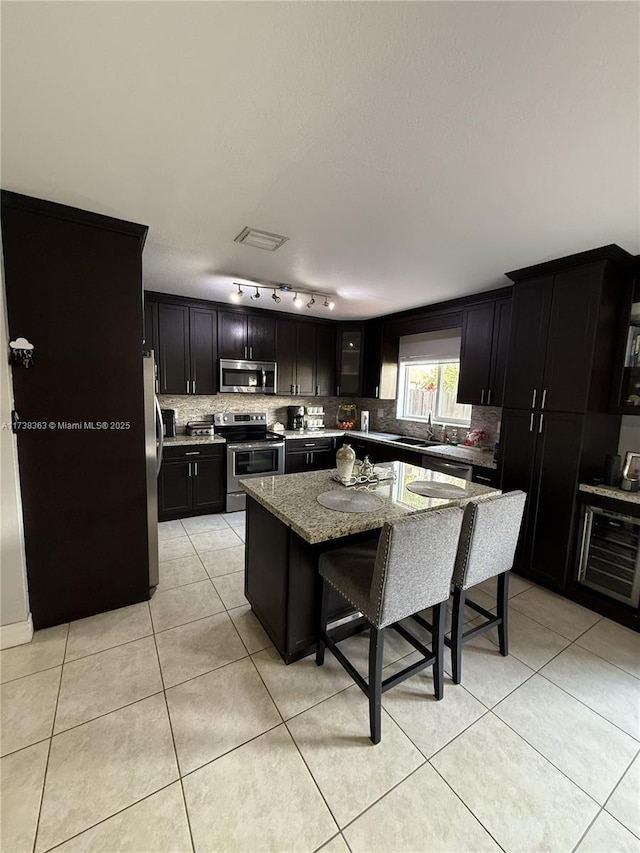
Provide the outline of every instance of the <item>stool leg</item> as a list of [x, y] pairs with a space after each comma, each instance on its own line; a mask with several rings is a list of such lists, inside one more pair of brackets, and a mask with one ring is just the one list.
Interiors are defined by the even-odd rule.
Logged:
[[324, 579], [322, 575], [318, 574], [317, 615], [316, 648], [316, 662], [317, 666], [322, 666], [324, 662], [325, 652], [326, 646], [322, 635], [326, 632], [328, 613], [329, 586]]
[[464, 617], [465, 591], [455, 587], [454, 594], [451, 634], [451, 654], [453, 679], [454, 683], [459, 684], [461, 680], [462, 656]]
[[439, 700], [443, 698], [443, 668], [444, 646], [445, 624], [446, 615], [445, 606], [445, 601], [433, 607], [432, 644], [432, 651], [435, 655], [435, 660], [433, 666], [434, 692], [436, 699]]
[[501, 655], [508, 656], [508, 596], [509, 576], [509, 572], [504, 572], [498, 576], [497, 614], [501, 621], [498, 623], [498, 629], [499, 647]]
[[378, 629], [371, 625], [369, 655], [369, 681], [368, 688], [370, 727], [370, 736], [374, 745], [381, 741], [381, 695], [384, 636], [384, 629]]

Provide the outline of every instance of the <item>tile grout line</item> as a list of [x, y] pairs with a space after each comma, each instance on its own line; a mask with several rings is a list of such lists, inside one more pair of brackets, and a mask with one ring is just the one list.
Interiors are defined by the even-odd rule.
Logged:
[[51, 727], [51, 732], [43, 777], [35, 829], [31, 850], [35, 851], [40, 830], [40, 823], [42, 815], [42, 810], [51, 754], [53, 735], [57, 714], [65, 663], [66, 653], [70, 631], [71, 623], [69, 623], [65, 640], [65, 646], [62, 658], [60, 677]]
[[179, 760], [168, 702], [166, 686], [155, 635], [155, 632], [153, 636], [156, 657], [161, 680], [163, 698], [173, 746], [175, 763], [182, 796], [182, 800], [188, 829], [192, 853], [195, 849], [190, 817], [186, 799]]

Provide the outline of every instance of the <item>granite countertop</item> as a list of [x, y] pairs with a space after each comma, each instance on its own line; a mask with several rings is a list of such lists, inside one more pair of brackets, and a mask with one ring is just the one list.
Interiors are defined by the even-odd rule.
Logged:
[[224, 444], [226, 443], [225, 439], [219, 436], [190, 436], [183, 434], [172, 437], [164, 437], [164, 447], [188, 445], [207, 444]]
[[616, 487], [604, 485], [579, 484], [579, 491], [598, 495], [624, 502], [636, 504], [640, 504], [640, 492], [628, 492]]
[[380, 433], [375, 431], [365, 432], [356, 430], [323, 429], [325, 430], [306, 430], [302, 432], [290, 430], [284, 430], [284, 439], [330, 437], [347, 437], [351, 436], [372, 441], [388, 446], [411, 450], [417, 453], [436, 457], [452, 461], [462, 462], [495, 470], [497, 466], [494, 460], [492, 451], [484, 451], [473, 447], [445, 445], [435, 445], [430, 447], [420, 448], [412, 444], [405, 444], [395, 439], [402, 438], [397, 434]]
[[[325, 508], [317, 502], [318, 495], [329, 490], [346, 490], [343, 486], [332, 479], [336, 470], [329, 470], [254, 478], [240, 481], [240, 488], [310, 544], [315, 544], [362, 532], [378, 530], [385, 521], [392, 521], [420, 510], [433, 510], [448, 506], [464, 506], [469, 500], [496, 494], [498, 490], [400, 462], [390, 462], [375, 467], [394, 470], [397, 480], [379, 484], [374, 491], [385, 499], [385, 505], [376, 511], [363, 513], [348, 513]], [[449, 499], [423, 497], [407, 490], [406, 485], [415, 480], [432, 480], [465, 488], [467, 494], [461, 498]]]

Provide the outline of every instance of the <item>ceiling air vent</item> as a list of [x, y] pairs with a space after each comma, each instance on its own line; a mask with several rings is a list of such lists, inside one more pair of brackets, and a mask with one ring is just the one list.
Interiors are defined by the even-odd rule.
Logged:
[[275, 251], [283, 245], [288, 239], [287, 237], [247, 227], [246, 226], [234, 240], [236, 242], [253, 247], [269, 251]]

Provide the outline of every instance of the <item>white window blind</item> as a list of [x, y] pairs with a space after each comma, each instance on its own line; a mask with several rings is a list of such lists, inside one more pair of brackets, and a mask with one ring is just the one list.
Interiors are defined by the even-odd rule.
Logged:
[[460, 359], [461, 329], [455, 328], [447, 330], [424, 333], [401, 337], [399, 347], [399, 360], [403, 362], [418, 360], [423, 361], [454, 362]]

